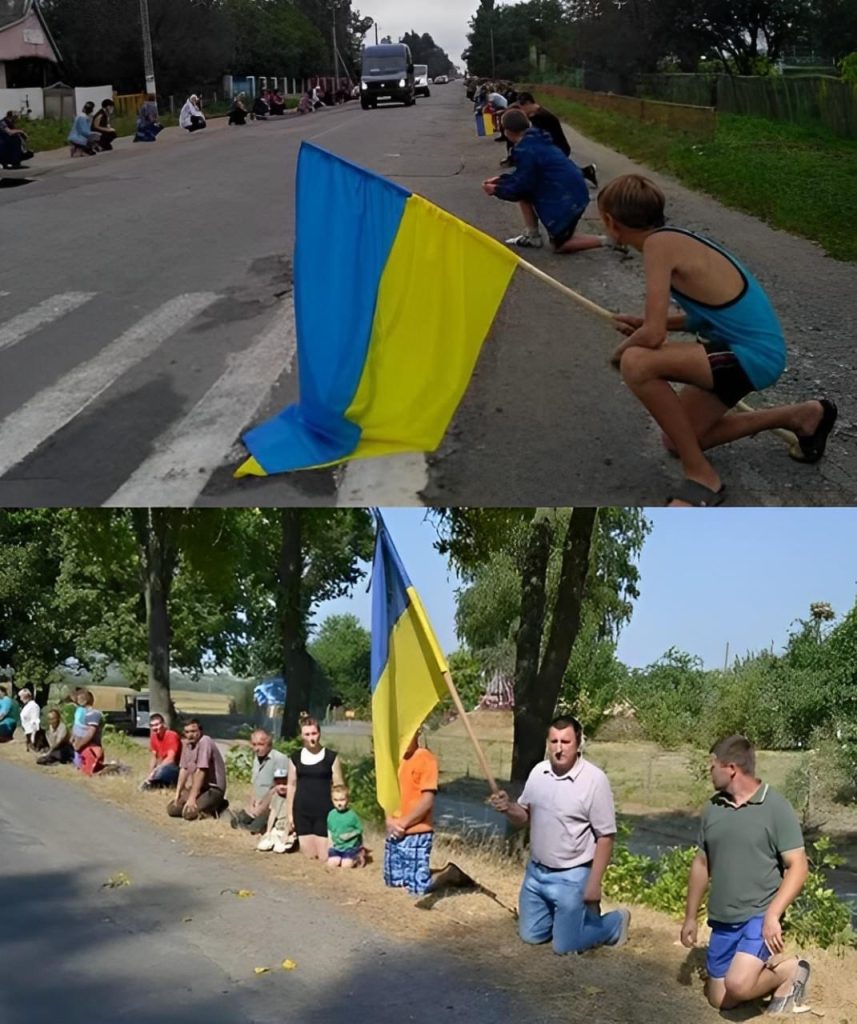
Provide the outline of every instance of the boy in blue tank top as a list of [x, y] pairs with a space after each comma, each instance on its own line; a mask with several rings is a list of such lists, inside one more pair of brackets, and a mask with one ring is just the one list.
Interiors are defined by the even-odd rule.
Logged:
[[[758, 411], [731, 411], [748, 393], [774, 385], [786, 366], [786, 350], [782, 330], [768, 297], [757, 280], [729, 253], [711, 241], [686, 230], [664, 226], [664, 195], [654, 183], [640, 175], [625, 175], [611, 181], [598, 195], [599, 210], [608, 233], [618, 243], [632, 246], [643, 254], [646, 279], [645, 316], [616, 315], [615, 326], [625, 337], [612, 356], [624, 380], [662, 429], [666, 446], [680, 458], [685, 479], [668, 504], [703, 507], [722, 504], [725, 488], [716, 470], [705, 456], [703, 450], [776, 428], [794, 431], [799, 447], [792, 456], [813, 464], [823, 456], [827, 439], [838, 415], [834, 402], [823, 399]], [[668, 341], [669, 331], [697, 332], [700, 344]], [[670, 313], [671, 298], [682, 312]], [[674, 382], [685, 385], [679, 393], [673, 389]]]

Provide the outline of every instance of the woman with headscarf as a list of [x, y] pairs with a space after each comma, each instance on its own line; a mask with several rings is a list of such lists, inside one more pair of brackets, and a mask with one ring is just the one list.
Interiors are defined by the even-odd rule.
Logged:
[[199, 99], [196, 94], [192, 94], [187, 99], [181, 110], [179, 118], [179, 126], [192, 133], [206, 128], [206, 121], [199, 105]]
[[245, 93], [241, 91], [233, 100], [229, 112], [228, 125], [245, 125], [247, 116], [247, 110], [244, 103]]
[[149, 93], [138, 114], [134, 142], [154, 142], [162, 129], [162, 125], [158, 121], [158, 111], [156, 97], [153, 93]]
[[71, 157], [95, 155], [97, 151], [96, 145], [101, 136], [92, 130], [92, 117], [95, 107], [94, 101], [87, 101], [84, 105], [81, 113], [75, 118], [67, 140], [71, 146]]

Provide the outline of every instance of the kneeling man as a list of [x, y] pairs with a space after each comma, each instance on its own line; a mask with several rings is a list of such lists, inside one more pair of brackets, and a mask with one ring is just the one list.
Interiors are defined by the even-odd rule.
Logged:
[[518, 802], [514, 803], [503, 790], [491, 797], [491, 803], [515, 827], [530, 826], [530, 856], [519, 898], [519, 931], [524, 942], [538, 944], [552, 941], [555, 954], [581, 952], [600, 945], [621, 946], [627, 939], [631, 911], [622, 909], [600, 914], [602, 876], [611, 858], [617, 828], [611, 787], [604, 772], [581, 756], [582, 727], [575, 717], [563, 716], [552, 721], [547, 735], [548, 759], [533, 767]]
[[755, 776], [755, 750], [745, 736], [732, 735], [712, 747], [710, 773], [716, 791], [703, 812], [699, 835], [699, 851], [690, 870], [685, 920], [681, 932], [681, 943], [690, 949], [696, 942], [698, 911], [710, 879], [708, 915], [712, 932], [707, 953], [707, 998], [713, 1007], [724, 1010], [772, 994], [768, 1009], [769, 1014], [789, 1013], [804, 1004], [811, 966], [797, 955], [774, 963], [771, 957], [784, 951], [781, 916], [801, 891], [809, 872], [800, 823], [789, 802]]

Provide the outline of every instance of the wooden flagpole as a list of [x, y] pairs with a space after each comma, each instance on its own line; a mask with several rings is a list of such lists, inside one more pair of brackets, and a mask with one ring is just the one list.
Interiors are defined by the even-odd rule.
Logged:
[[[534, 265], [518, 257], [520, 268], [572, 300], [598, 317], [612, 322], [614, 315], [609, 311], [549, 275]], [[799, 449], [797, 438], [795, 434], [783, 428], [775, 428], [769, 432], [774, 434], [778, 437], [792, 449]], [[742, 400], [736, 404], [736, 408], [745, 412], [757, 411]]]
[[485, 755], [469, 721], [468, 717], [449, 670], [443, 672], [444, 679], [453, 701], [455, 707], [462, 721], [469, 738], [473, 745], [481, 768], [493, 795], [499, 793], [499, 788], [487, 761]]

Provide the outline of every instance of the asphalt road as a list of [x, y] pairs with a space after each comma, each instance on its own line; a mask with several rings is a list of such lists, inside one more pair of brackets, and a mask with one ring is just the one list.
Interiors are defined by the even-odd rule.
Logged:
[[[461, 84], [452, 84], [410, 109], [392, 107], [363, 113], [356, 105], [230, 130], [221, 120], [195, 137], [168, 129], [154, 146], [124, 144], [89, 161], [64, 159], [29, 185], [0, 191], [3, 247], [0, 286], [0, 506], [131, 504], [267, 505], [290, 504], [661, 504], [678, 479], [677, 467], [660, 448], [657, 432], [606, 361], [616, 339], [609, 328], [535, 280], [519, 274], [513, 282], [459, 411], [437, 453], [358, 462], [346, 468], [235, 482], [230, 472], [243, 458], [239, 434], [296, 397], [289, 260], [293, 241], [293, 177], [298, 144], [306, 138], [397, 180], [500, 239], [518, 232], [517, 209], [484, 196], [478, 183], [497, 169], [502, 147], [476, 138]], [[734, 249], [769, 286], [791, 343], [791, 368], [776, 389], [753, 401], [769, 404], [829, 393], [841, 405], [840, 425], [822, 465], [805, 468], [790, 461], [781, 442], [769, 436], [737, 444], [715, 456], [732, 504], [853, 504], [857, 499], [854, 380], [857, 359], [847, 326], [857, 319], [855, 268], [827, 259], [819, 249], [662, 179], [674, 221], [711, 234]], [[532, 261], [603, 306], [639, 310], [643, 293], [640, 260], [601, 250], [572, 257], [536, 252]], [[577, 159], [597, 160], [602, 180], [634, 168], [626, 158], [571, 133]]]
[[[472, 1020], [493, 1024], [514, 1020], [534, 1024], [546, 1018], [476, 977], [444, 951], [394, 940], [345, 916], [334, 904], [255, 872], [251, 861], [189, 855], [181, 843], [69, 783], [0, 762], [0, 858], [3, 880], [3, 910], [0, 916], [0, 958], [3, 962], [0, 1019], [5, 1024], [29, 1024], [60, 1019], [66, 1024], [185, 1024], [189, 1019], [214, 1024], [288, 1024], [311, 1020], [320, 1024], [367, 1020], [383, 1024]], [[254, 966], [277, 966], [286, 957], [298, 964], [294, 970], [254, 975]], [[103, 884], [122, 871], [132, 884], [111, 889]], [[242, 900], [220, 890], [251, 888], [256, 897]]]

